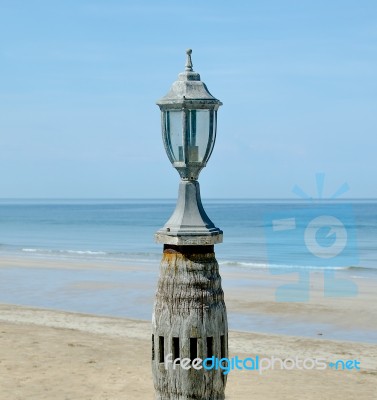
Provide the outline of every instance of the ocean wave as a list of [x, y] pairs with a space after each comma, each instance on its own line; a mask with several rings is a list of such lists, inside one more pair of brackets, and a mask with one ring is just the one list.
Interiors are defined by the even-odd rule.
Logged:
[[281, 270], [285, 269], [292, 270], [302, 269], [315, 270], [352, 270], [363, 271], [361, 270], [370, 271], [377, 271], [377, 268], [358, 266], [311, 266], [287, 264], [280, 264], [258, 263], [251, 262], [233, 261], [226, 260], [224, 261], [220, 261], [219, 265], [223, 266], [238, 267], [257, 269]]
[[87, 255], [104, 255], [108, 254], [108, 253], [101, 251], [80, 250], [79, 250], [60, 250], [60, 252], [72, 254]]
[[372, 267], [358, 266], [350, 266], [346, 268], [347, 270], [360, 271], [364, 270], [367, 271], [377, 271], [377, 268]]
[[[25, 247], [17, 250], [37, 257], [54, 257], [75, 258], [82, 259], [84, 258], [96, 260], [120, 260], [137, 263], [142, 263], [159, 262], [161, 258], [161, 253], [153, 252], [129, 252], [115, 251], [91, 250], [55, 249], [37, 248], [29, 247]], [[219, 259], [219, 266], [260, 270], [278, 271], [286, 270], [294, 272], [298, 270], [305, 270], [322, 271], [327, 270], [360, 272], [364, 271], [377, 272], [377, 268], [373, 267], [357, 266], [310, 266], [290, 264], [270, 264], [267, 262], [256, 262], [226, 259], [225, 260]]]
[[37, 255], [66, 256], [86, 256], [113, 258], [111, 257], [120, 258], [125, 258], [128, 260], [139, 260], [143, 258], [147, 260], [155, 257], [161, 258], [161, 254], [154, 253], [148, 252], [135, 252], [103, 251], [83, 250], [61, 249], [32, 248], [22, 248], [21, 251], [27, 253], [33, 253]]
[[65, 254], [65, 253], [70, 254], [74, 254], [85, 255], [83, 254], [92, 255], [105, 255], [108, 253], [100, 251], [80, 250], [52, 250], [48, 249], [28, 248], [22, 248], [21, 251], [24, 252], [32, 253], [55, 254]]

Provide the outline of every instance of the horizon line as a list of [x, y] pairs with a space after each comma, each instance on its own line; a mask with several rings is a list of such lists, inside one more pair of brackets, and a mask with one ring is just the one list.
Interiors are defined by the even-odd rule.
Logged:
[[[114, 201], [133, 200], [177, 200], [177, 197], [0, 197], [0, 201], [6, 201], [15, 200], [19, 201], [24, 200], [31, 200], [36, 201], [49, 200], [53, 201], [64, 200], [72, 200], [76, 201], [81, 200], [110, 200]], [[377, 197], [346, 197], [334, 199], [330, 197], [324, 197], [320, 198], [312, 197], [308, 199], [304, 199], [297, 197], [204, 197], [201, 199], [210, 200], [250, 200], [254, 201], [257, 200], [294, 200], [298, 201], [319, 200], [335, 200], [339, 201], [346, 200], [376, 200], [377, 202]]]

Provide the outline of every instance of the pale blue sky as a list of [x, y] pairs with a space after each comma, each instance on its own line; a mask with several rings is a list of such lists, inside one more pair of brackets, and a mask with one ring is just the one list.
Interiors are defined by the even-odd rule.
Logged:
[[159, 110], [154, 102], [166, 93], [177, 76], [184, 68], [186, 48], [192, 47], [194, 68], [199, 73], [211, 92], [225, 104], [220, 109], [217, 141], [212, 157], [200, 177], [203, 197], [238, 198], [295, 197], [291, 189], [296, 183], [311, 194], [315, 195], [315, 172], [326, 172], [325, 195], [330, 195], [345, 181], [351, 188], [346, 197], [377, 197], [377, 1], [305, 1], [184, 1], [0, 0], [0, 197], [33, 197], [176, 198], [179, 178], [166, 157], [161, 140]]

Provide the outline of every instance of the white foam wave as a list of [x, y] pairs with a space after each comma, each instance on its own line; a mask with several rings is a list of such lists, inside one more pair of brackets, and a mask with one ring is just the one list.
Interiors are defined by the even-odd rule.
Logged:
[[326, 270], [346, 270], [350, 267], [332, 266], [315, 266], [293, 265], [279, 264], [257, 263], [250, 262], [230, 261], [220, 261], [219, 264], [225, 266], [243, 267], [257, 269], [288, 269], [292, 270], [301, 269]]
[[60, 250], [60, 252], [65, 253], [73, 254], [86, 255], [105, 255], [108, 253], [101, 251], [79, 250]]
[[20, 251], [32, 253], [52, 254], [56, 253], [61, 254], [67, 254], [86, 255], [104, 255], [109, 254], [103, 251], [79, 250], [58, 250], [44, 249], [26, 248], [22, 248], [22, 250]]

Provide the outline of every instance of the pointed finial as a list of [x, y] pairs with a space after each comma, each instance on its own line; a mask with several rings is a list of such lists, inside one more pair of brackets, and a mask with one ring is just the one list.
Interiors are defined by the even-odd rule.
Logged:
[[192, 50], [193, 49], [188, 49], [186, 50], [187, 58], [185, 68], [186, 71], [193, 71], [193, 67], [191, 58]]

